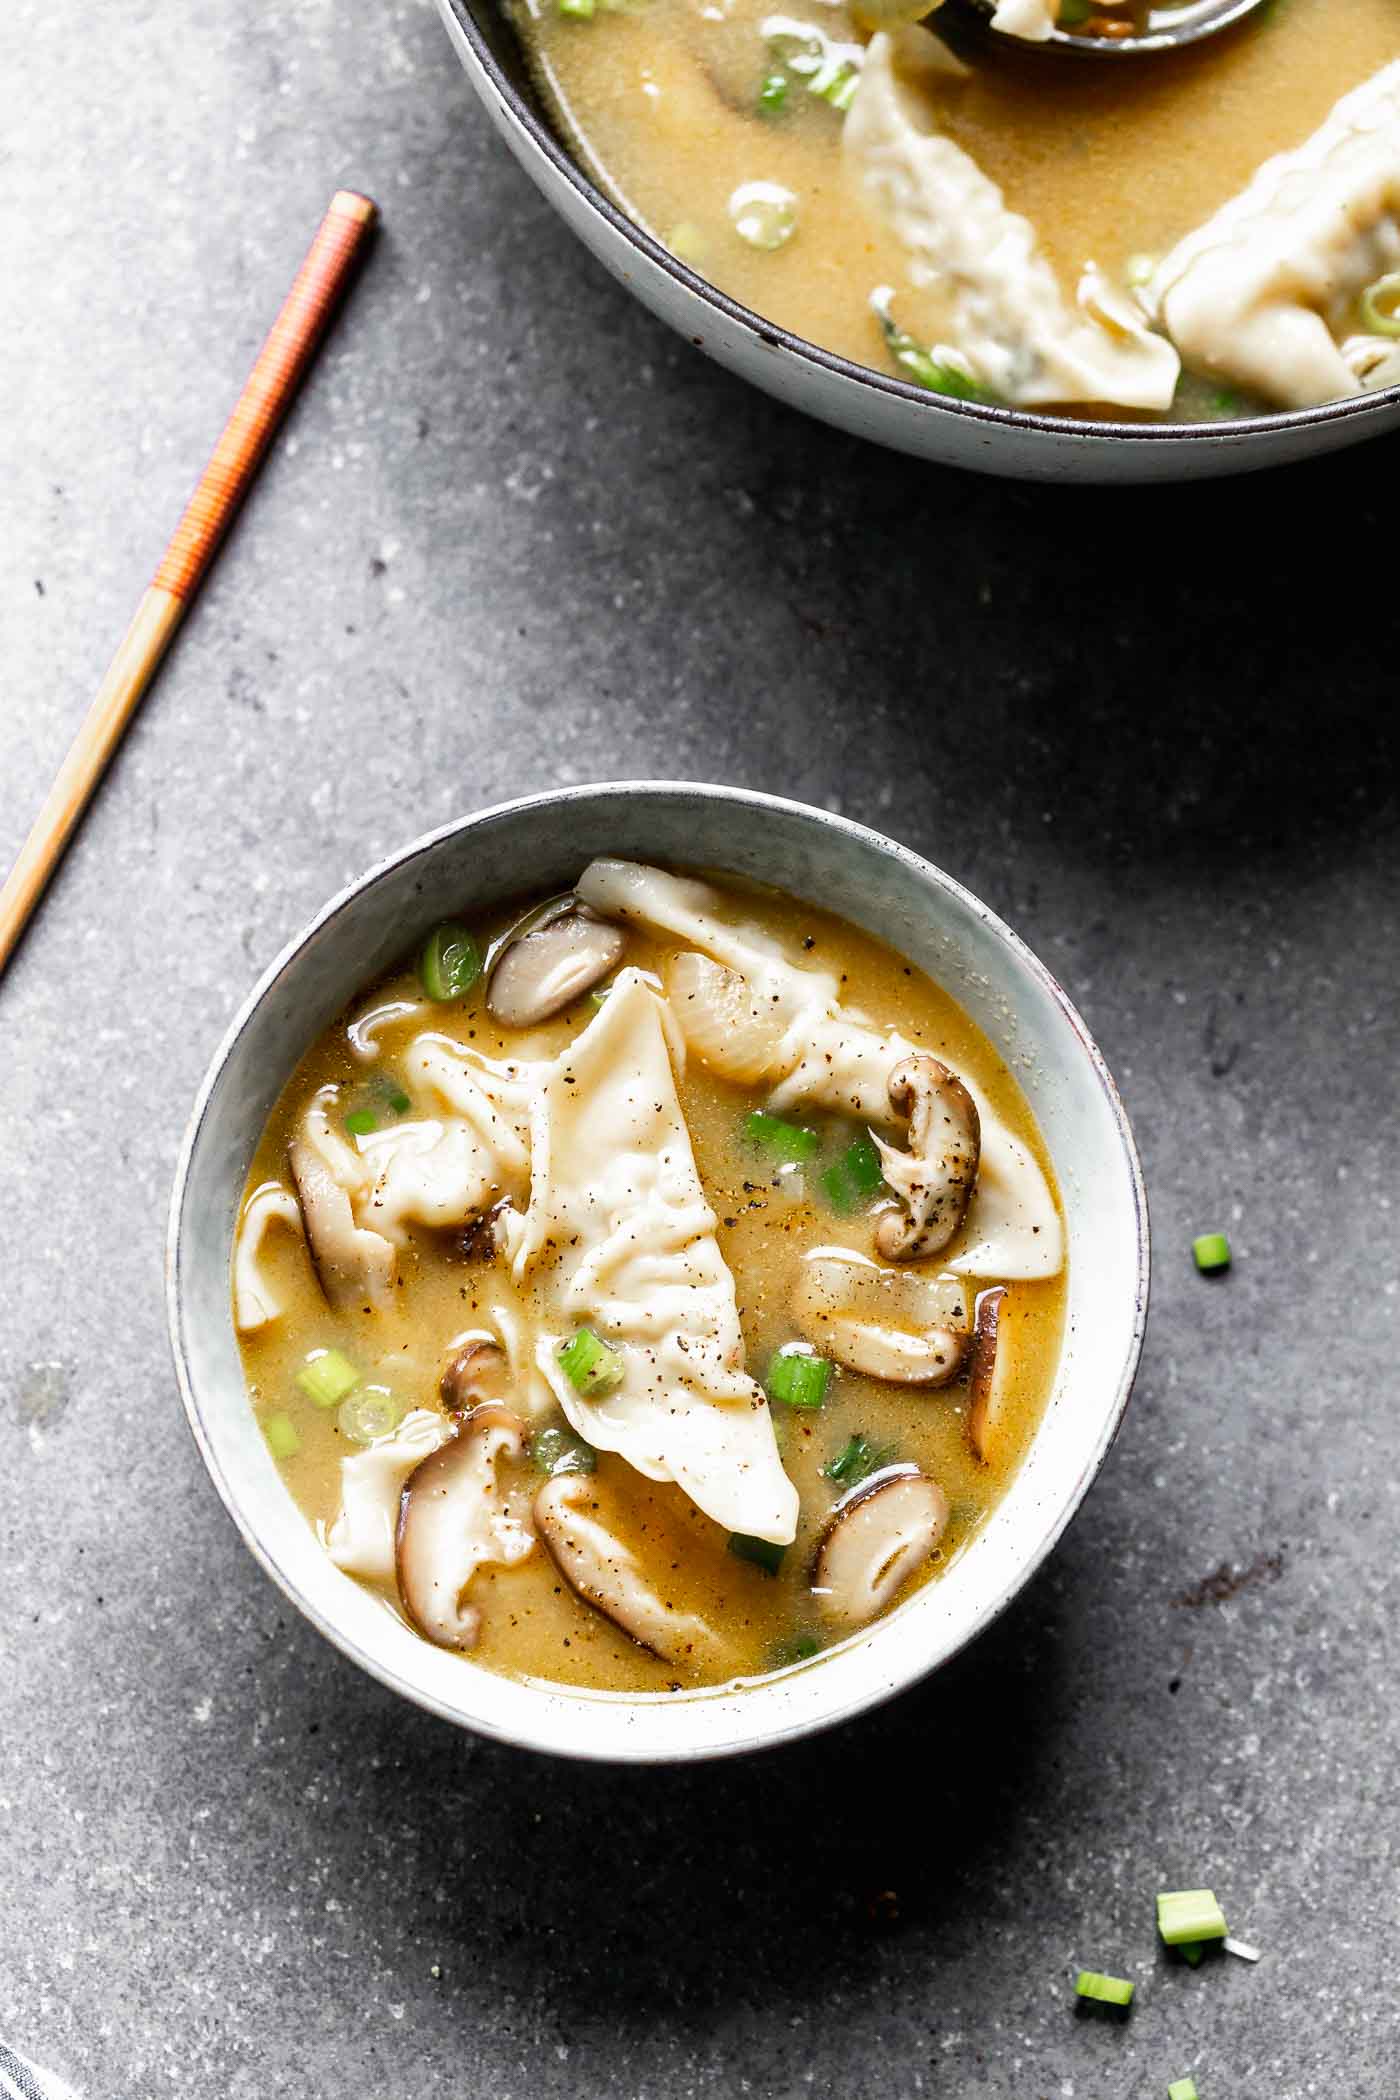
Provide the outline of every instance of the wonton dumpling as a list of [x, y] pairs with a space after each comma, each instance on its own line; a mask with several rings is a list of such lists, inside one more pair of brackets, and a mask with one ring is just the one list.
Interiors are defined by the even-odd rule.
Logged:
[[436, 1228], [465, 1224], [480, 1216], [502, 1198], [523, 1199], [529, 1181], [528, 1104], [538, 1066], [497, 1063], [444, 1036], [432, 1033], [416, 1037], [403, 1059], [407, 1081], [441, 1100], [453, 1113], [444, 1117], [415, 1119], [369, 1133], [360, 1140], [360, 1157], [371, 1184], [357, 1206], [358, 1221], [399, 1242], [409, 1219]]
[[[782, 1025], [770, 1034], [731, 1027], [705, 1031], [700, 1053], [712, 1068], [743, 1083], [773, 1082], [772, 1107], [783, 1114], [815, 1105], [889, 1128], [896, 1124], [889, 1098], [889, 1076], [915, 1046], [893, 1030], [887, 1034], [841, 1009], [835, 976], [789, 963], [778, 944], [754, 927], [729, 925], [716, 914], [717, 896], [703, 884], [638, 864], [598, 859], [584, 871], [577, 892], [600, 911], [688, 941], [743, 980], [756, 1013], [777, 1016]], [[1009, 1282], [1056, 1275], [1064, 1260], [1063, 1226], [1041, 1168], [964, 1077], [981, 1120], [981, 1161], [966, 1223], [967, 1249], [946, 1265], [965, 1275], [996, 1275]], [[714, 982], [702, 974], [681, 973], [698, 1002]], [[671, 1005], [683, 1033], [691, 1036], [686, 997], [679, 991]], [[735, 1069], [725, 1063], [727, 1043], [737, 1044]]]
[[1370, 337], [1338, 346], [1356, 296], [1377, 278], [1400, 267], [1400, 62], [1395, 62], [1343, 98], [1317, 132], [1300, 147], [1267, 160], [1245, 189], [1167, 255], [1154, 276], [1146, 298], [1188, 361], [1288, 408], [1309, 408], [1389, 381]]
[[[621, 972], [598, 1017], [550, 1066], [534, 1101], [532, 1190], [528, 1213], [511, 1228], [510, 1249], [516, 1280], [532, 1283], [543, 1305], [537, 1363], [575, 1430], [596, 1448], [617, 1452], [648, 1479], [675, 1481], [699, 1509], [725, 1528], [786, 1545], [795, 1537], [799, 1498], [782, 1468], [765, 1395], [743, 1369], [743, 1347], [733, 1280], [715, 1241], [716, 1220], [701, 1186], [675, 1086], [665, 1004], [653, 980], [630, 968]], [[588, 1398], [576, 1391], [558, 1362], [558, 1350], [580, 1326], [589, 1326], [624, 1359], [625, 1379], [614, 1390]]]
[[1029, 220], [1008, 210], [1001, 189], [953, 139], [937, 130], [936, 94], [966, 71], [932, 32], [913, 26], [872, 38], [842, 134], [845, 173], [872, 214], [891, 228], [909, 257], [909, 280], [928, 299], [941, 301], [943, 340], [933, 354], [959, 365], [1003, 400], [1016, 404], [1098, 402], [1148, 410], [1169, 408], [1181, 364], [1170, 343], [1146, 329], [1141, 314], [1090, 264], [1086, 268], [1072, 308]]

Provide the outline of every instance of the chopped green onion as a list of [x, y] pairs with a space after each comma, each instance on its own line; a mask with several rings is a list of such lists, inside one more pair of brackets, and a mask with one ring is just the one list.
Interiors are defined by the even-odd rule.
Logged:
[[312, 1352], [301, 1371], [296, 1374], [296, 1383], [315, 1405], [324, 1409], [335, 1407], [361, 1383], [361, 1374], [339, 1349], [329, 1348]]
[[[461, 925], [446, 921], [430, 934], [421, 952], [419, 974], [426, 995], [435, 1003], [453, 1003], [465, 997], [481, 975], [482, 959], [472, 935]], [[587, 13], [593, 12], [592, 0], [588, 0]]]
[[407, 1113], [411, 1106], [410, 1098], [399, 1083], [387, 1072], [375, 1072], [369, 1082], [371, 1089], [395, 1115], [401, 1116]]
[[1193, 1941], [1180, 1944], [1176, 1950], [1193, 1968], [1198, 1966], [1202, 1960], [1205, 1950], [1203, 1943]]
[[1361, 294], [1360, 308], [1362, 321], [1368, 331], [1390, 337], [1400, 337], [1400, 272], [1393, 272], [1381, 277]]
[[595, 1010], [601, 1010], [606, 1003], [613, 988], [612, 984], [606, 984], [590, 992], [589, 1002]]
[[760, 180], [741, 184], [732, 192], [728, 201], [729, 218], [736, 234], [747, 244], [759, 250], [772, 251], [784, 245], [796, 231], [798, 220], [796, 193], [776, 183]]
[[265, 1439], [274, 1456], [280, 1460], [286, 1460], [296, 1456], [302, 1448], [300, 1435], [290, 1417], [284, 1411], [269, 1416], [263, 1424]]
[[1077, 1975], [1076, 1992], [1079, 1997], [1118, 2007], [1130, 2006], [1136, 1987], [1132, 1981], [1113, 1977], [1097, 1972], [1082, 1971]]
[[558, 11], [561, 16], [582, 20], [590, 19], [595, 15], [596, 0], [558, 0]]
[[784, 108], [788, 98], [790, 83], [786, 75], [780, 72], [774, 72], [766, 76], [760, 87], [757, 98], [760, 111], [768, 115], [776, 114]]
[[392, 1433], [403, 1416], [404, 1408], [386, 1386], [373, 1385], [353, 1393], [341, 1405], [337, 1418], [337, 1425], [341, 1433], [353, 1442], [368, 1445]]
[[354, 1136], [368, 1135], [378, 1127], [377, 1118], [371, 1109], [357, 1109], [347, 1114], [344, 1120], [347, 1131]]
[[1078, 26], [1088, 20], [1092, 12], [1090, 0], [1060, 0], [1056, 16], [1058, 27], [1073, 27]]
[[1243, 406], [1241, 397], [1226, 388], [1211, 394], [1210, 403], [1211, 410], [1220, 416], [1227, 417], [1239, 414]]
[[558, 1360], [571, 1384], [581, 1395], [593, 1395], [609, 1391], [621, 1383], [625, 1374], [625, 1365], [621, 1354], [607, 1345], [589, 1328], [582, 1327], [558, 1349]]
[[855, 1140], [835, 1164], [825, 1170], [820, 1178], [824, 1192], [837, 1214], [846, 1214], [873, 1199], [883, 1185], [883, 1174], [878, 1150], [871, 1139], [867, 1137]]
[[896, 324], [890, 313], [883, 293], [877, 292], [872, 302], [893, 360], [911, 380], [929, 390], [951, 397], [985, 404], [998, 405], [1001, 398], [959, 367], [939, 361]]
[[1160, 1934], [1166, 1945], [1177, 1946], [1224, 1938], [1228, 1929], [1224, 1915], [1213, 1892], [1205, 1890], [1157, 1894], [1157, 1915]]
[[855, 1486], [889, 1462], [893, 1455], [893, 1446], [874, 1446], [862, 1432], [853, 1434], [841, 1451], [823, 1470], [827, 1478], [845, 1487]]
[[841, 112], [846, 111], [853, 100], [859, 83], [859, 69], [848, 64], [841, 64], [827, 77], [826, 70], [806, 84], [810, 92]]
[[1225, 1950], [1234, 1956], [1250, 1963], [1257, 1963], [1261, 1958], [1261, 1951], [1252, 1945], [1228, 1935], [1223, 1942]]
[[743, 1127], [744, 1136], [753, 1144], [780, 1155], [783, 1164], [793, 1164], [810, 1158], [819, 1150], [820, 1140], [816, 1131], [794, 1125], [763, 1111], [753, 1111], [745, 1117]]
[[1170, 2083], [1167, 2090], [1168, 2100], [1200, 2100], [1192, 2077], [1188, 2076]]
[[782, 1545], [747, 1535], [735, 1533], [730, 1535], [727, 1549], [736, 1557], [758, 1566], [771, 1576], [777, 1575], [787, 1548]]
[[811, 1659], [821, 1652], [821, 1640], [814, 1632], [801, 1631], [775, 1642], [770, 1654], [770, 1668], [781, 1669]]
[[770, 1398], [794, 1408], [812, 1410], [820, 1408], [825, 1401], [833, 1374], [833, 1364], [813, 1354], [802, 1345], [789, 1345], [774, 1354], [765, 1384]]
[[1217, 1232], [1198, 1236], [1193, 1241], [1193, 1254], [1197, 1268], [1205, 1274], [1230, 1267], [1232, 1257], [1229, 1240], [1225, 1234]]
[[676, 258], [689, 265], [696, 265], [704, 260], [709, 244], [703, 230], [692, 222], [681, 221], [673, 228], [667, 239], [666, 245]]
[[551, 1477], [568, 1474], [591, 1473], [596, 1469], [596, 1453], [593, 1448], [563, 1425], [551, 1425], [535, 1432], [529, 1441], [528, 1450], [530, 1459], [535, 1468]]

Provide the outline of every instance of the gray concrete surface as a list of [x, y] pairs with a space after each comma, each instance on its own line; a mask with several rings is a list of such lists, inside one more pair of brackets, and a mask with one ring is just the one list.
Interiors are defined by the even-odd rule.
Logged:
[[[386, 230], [352, 307], [0, 994], [0, 1647], [0, 2032], [102, 2100], [318, 2094], [345, 2100], [684, 2100], [701, 2095], [1150, 2100], [1190, 2069], [1205, 2100], [1396, 2100], [1396, 1751], [1395, 1058], [1397, 638], [1392, 445], [1271, 480], [1156, 495], [1034, 492], [920, 469], [826, 433], [745, 392], [634, 309], [555, 222], [480, 119], [426, 0], [384, 8], [10, 0], [0, 16], [0, 283], [0, 863], [16, 848], [330, 189], [355, 180], [383, 199]], [[963, 1662], [877, 1718], [783, 1756], [685, 1774], [575, 1770], [503, 1753], [400, 1706], [297, 1623], [242, 1549], [204, 1477], [173, 1392], [158, 1296], [164, 1200], [185, 1109], [223, 1023], [257, 970], [332, 888], [385, 849], [455, 811], [553, 781], [633, 773], [737, 780], [837, 805], [926, 851], [1002, 909], [1069, 983], [1122, 1081], [1145, 1154], [1157, 1230], [1155, 1303], [1138, 1397], [1097, 1490], [1045, 1576]], [[1266, 1961], [1176, 1969], [1153, 1946], [1153, 1890], [1210, 1883]], [[1127, 2026], [1075, 2017], [1070, 1981], [1081, 1963], [1136, 1977], [1141, 2001]], [[1225, 1224], [1240, 1258], [1221, 1285], [1194, 1276], [1190, 1235]]]

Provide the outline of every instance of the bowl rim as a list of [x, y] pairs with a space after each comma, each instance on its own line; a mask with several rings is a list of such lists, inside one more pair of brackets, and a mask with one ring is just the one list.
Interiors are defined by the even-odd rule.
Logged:
[[770, 349], [777, 349], [822, 373], [920, 407], [923, 411], [998, 427], [1093, 441], [1102, 447], [1122, 440], [1137, 445], [1195, 444], [1211, 438], [1231, 443], [1288, 431], [1321, 428], [1372, 415], [1376, 410], [1400, 405], [1400, 384], [1310, 407], [1228, 420], [1146, 424], [1060, 415], [961, 400], [940, 395], [819, 346], [736, 301], [689, 268], [644, 227], [619, 208], [572, 157], [504, 70], [479, 26], [469, 0], [437, 0], [451, 16], [476, 61], [510, 117], [578, 197], [583, 206], [687, 292]]
[[[441, 1719], [505, 1745], [597, 1763], [682, 1764], [765, 1751], [844, 1724], [904, 1693], [958, 1656], [1027, 1587], [1079, 1510], [1121, 1426], [1140, 1362], [1150, 1293], [1150, 1224], [1141, 1160], [1118, 1088], [1090, 1030], [1053, 974], [1006, 922], [962, 883], [909, 847], [834, 811], [755, 789], [695, 781], [623, 779], [536, 791], [470, 811], [414, 838], [344, 885], [283, 945], [239, 1005], [209, 1060], [182, 1137], [171, 1186], [164, 1263], [166, 1321], [176, 1378], [189, 1428], [213, 1485], [248, 1550], [300, 1615], [338, 1650], [382, 1685]], [[920, 1657], [918, 1668], [865, 1684], [837, 1707], [697, 1747], [634, 1745], [626, 1733], [611, 1747], [537, 1740], [440, 1696], [365, 1649], [355, 1635], [306, 1596], [260, 1535], [224, 1470], [207, 1427], [186, 1344], [183, 1284], [186, 1203], [192, 1162], [215, 1091], [252, 1018], [311, 941], [386, 876], [409, 865], [459, 833], [539, 807], [559, 807], [604, 795], [681, 800], [697, 796], [761, 812], [782, 811], [902, 864], [926, 884], [955, 900], [985, 926], [1060, 1010], [1109, 1109], [1132, 1200], [1136, 1248], [1133, 1314], [1127, 1349], [1095, 1443], [1073, 1487], [1038, 1530], [1035, 1543], [938, 1653]]]

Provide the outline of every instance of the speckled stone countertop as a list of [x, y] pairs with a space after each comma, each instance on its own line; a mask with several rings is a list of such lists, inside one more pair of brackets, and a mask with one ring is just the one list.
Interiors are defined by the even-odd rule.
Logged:
[[[339, 2100], [687, 2100], [693, 2095], [1152, 2100], [1189, 2069], [1204, 2100], [1396, 2100], [1397, 1857], [1396, 952], [1400, 940], [1393, 443], [1278, 478], [1169, 493], [1047, 492], [966, 479], [877, 454], [752, 395], [648, 320], [572, 241], [485, 126], [427, 0], [376, 9], [10, 0], [0, 16], [5, 325], [0, 332], [0, 864], [16, 849], [331, 189], [352, 181], [379, 195], [385, 230], [349, 310], [0, 994], [0, 1572], [0, 2033], [99, 2100], [334, 2095]], [[1003, 911], [1068, 983], [1121, 1080], [1145, 1156], [1156, 1231], [1155, 1299], [1138, 1395], [1099, 1485], [1047, 1571], [987, 1638], [936, 1681], [844, 1733], [753, 1763], [653, 1774], [557, 1766], [471, 1740], [395, 1701], [298, 1623], [243, 1549], [204, 1476], [173, 1389], [159, 1290], [165, 1198], [186, 1107], [222, 1027], [255, 973], [334, 887], [406, 837], [472, 806], [563, 779], [660, 774], [748, 783], [839, 807], [926, 852]], [[1154, 1945], [1153, 1890], [1207, 1883], [1265, 1961], [1170, 1967]], [[1139, 1981], [1128, 2024], [1076, 2017], [1071, 1990], [1081, 1963]], [[1192, 1272], [1191, 1234], [1224, 1224], [1237, 1264], [1216, 1286]]]

